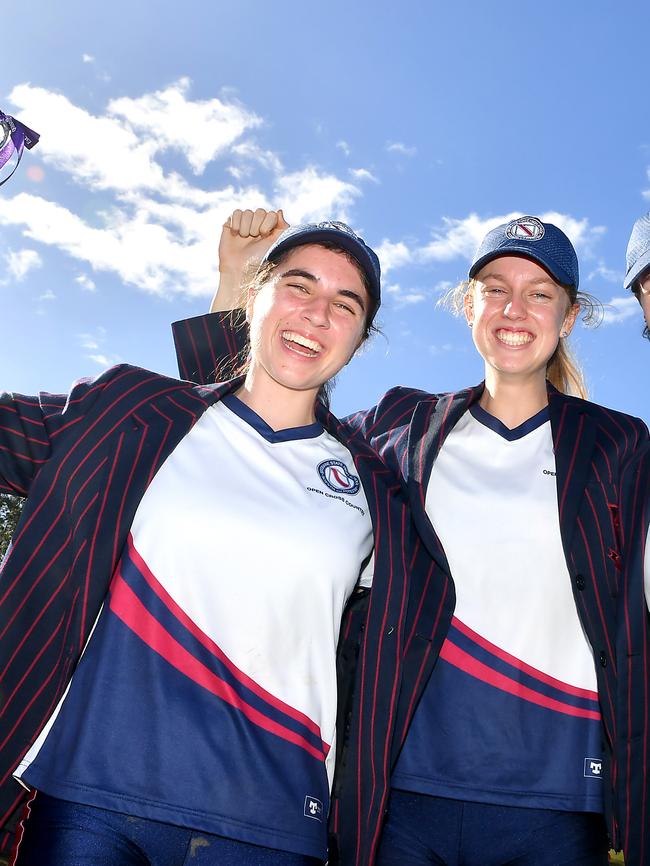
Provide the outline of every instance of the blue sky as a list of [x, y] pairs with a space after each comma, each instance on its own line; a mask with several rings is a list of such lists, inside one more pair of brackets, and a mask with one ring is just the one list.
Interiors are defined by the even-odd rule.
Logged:
[[175, 373], [169, 322], [206, 310], [216, 281], [216, 249], [222, 221], [234, 207], [282, 206], [290, 222], [324, 218], [347, 219], [380, 253], [385, 272], [381, 335], [340, 375], [333, 403], [339, 414], [373, 402], [387, 388], [400, 382], [440, 392], [479, 382], [483, 370], [465, 325], [434, 305], [444, 288], [464, 278], [473, 249], [487, 229], [515, 214], [550, 215], [575, 241], [581, 264], [581, 287], [608, 304], [605, 322], [594, 332], [578, 326], [571, 340], [586, 373], [592, 400], [650, 419], [650, 390], [647, 385], [650, 344], [642, 339], [640, 306], [621, 290], [626, 246], [633, 220], [650, 208], [650, 127], [647, 35], [650, 30], [650, 5], [586, 0], [513, 3], [357, 0], [222, 3], [218, 0], [95, 3], [36, 1], [8, 6], [2, 13], [3, 66], [0, 106], [40, 133], [41, 141], [0, 192], [0, 292], [3, 320], [0, 360], [2, 389], [66, 391], [73, 380], [121, 360]]

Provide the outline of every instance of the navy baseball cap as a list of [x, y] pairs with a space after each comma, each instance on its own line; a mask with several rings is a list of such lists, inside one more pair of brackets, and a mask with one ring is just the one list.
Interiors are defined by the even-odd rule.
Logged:
[[627, 248], [626, 259], [627, 270], [624, 282], [624, 288], [630, 288], [642, 273], [650, 267], [650, 213], [648, 213], [636, 220], [633, 227]]
[[556, 225], [542, 222], [539, 218], [532, 216], [524, 216], [499, 226], [488, 233], [484, 238], [476, 253], [469, 271], [469, 279], [474, 278], [485, 264], [494, 259], [506, 255], [521, 255], [537, 262], [548, 271], [559, 284], [577, 291], [579, 280], [579, 271], [577, 255], [569, 238]]
[[375, 252], [345, 223], [336, 221], [325, 221], [319, 223], [294, 225], [284, 231], [266, 253], [260, 264], [260, 268], [268, 262], [272, 262], [282, 253], [295, 247], [310, 244], [318, 244], [324, 241], [330, 242], [343, 249], [351, 255], [359, 265], [366, 276], [370, 294], [375, 302], [374, 316], [381, 302], [380, 281], [380, 262]]

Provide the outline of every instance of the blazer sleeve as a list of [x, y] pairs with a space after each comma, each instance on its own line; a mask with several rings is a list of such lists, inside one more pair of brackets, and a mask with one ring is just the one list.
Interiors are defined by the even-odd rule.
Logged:
[[350, 433], [359, 435], [377, 449], [382, 440], [393, 431], [400, 430], [409, 424], [415, 409], [419, 401], [428, 396], [425, 392], [401, 386], [391, 389], [382, 396], [377, 404], [368, 409], [358, 411], [344, 418], [343, 422]]
[[179, 321], [172, 324], [172, 329], [179, 371], [182, 378], [203, 385], [229, 378], [236, 374], [238, 362], [243, 363], [247, 354], [248, 340], [248, 329], [243, 309], [234, 311], [207, 314]]
[[107, 383], [114, 381], [130, 369], [126, 364], [108, 369], [95, 379], [83, 379], [76, 381], [68, 395], [42, 392], [37, 397], [8, 392], [0, 392], [0, 492], [26, 497], [33, 481], [41, 468], [48, 460], [57, 443], [65, 437], [68, 442], [74, 437], [74, 430], [80, 423]]
[[40, 469], [47, 461], [51, 452], [53, 439], [61, 428], [67, 403], [67, 396], [43, 393], [37, 396], [28, 396], [5, 392], [0, 394], [0, 492], [23, 496], [27, 496], [32, 481]]

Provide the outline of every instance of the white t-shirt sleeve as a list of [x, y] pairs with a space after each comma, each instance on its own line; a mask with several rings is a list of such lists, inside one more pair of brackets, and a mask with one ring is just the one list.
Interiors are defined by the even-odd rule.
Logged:
[[[370, 588], [373, 580], [375, 563], [375, 555], [373, 550], [373, 552], [366, 563], [363, 567], [360, 575], [358, 585], [364, 588]], [[646, 575], [648, 572], [648, 568], [646, 568]], [[647, 580], [650, 580], [649, 576]]]

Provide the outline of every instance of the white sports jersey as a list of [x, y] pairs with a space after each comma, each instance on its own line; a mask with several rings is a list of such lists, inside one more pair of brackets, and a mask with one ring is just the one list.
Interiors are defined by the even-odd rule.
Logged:
[[20, 766], [23, 780], [51, 795], [199, 829], [266, 846], [325, 858], [329, 789], [333, 770], [336, 711], [336, 650], [343, 608], [372, 549], [372, 529], [367, 503], [348, 450], [318, 424], [276, 432], [236, 398], [230, 397], [208, 409], [159, 470], [138, 507], [128, 544], [112, 582], [109, 597], [60, 709]]
[[579, 619], [561, 541], [552, 435], [546, 409], [513, 431], [475, 405], [449, 434], [434, 464], [426, 496], [426, 511], [446, 553], [456, 592], [455, 614], [439, 660], [419, 705], [392, 783], [397, 787], [460, 799], [582, 811], [602, 810], [601, 726], [593, 655]]

